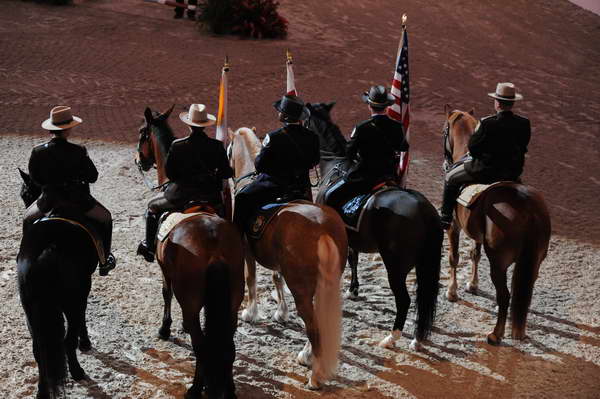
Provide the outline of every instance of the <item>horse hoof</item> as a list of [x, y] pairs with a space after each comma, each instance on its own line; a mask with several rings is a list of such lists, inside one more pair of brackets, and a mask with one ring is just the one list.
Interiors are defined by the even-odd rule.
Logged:
[[523, 333], [512, 333], [511, 336], [512, 339], [515, 340], [524, 340], [528, 339], [528, 336]]
[[458, 300], [458, 296], [455, 292], [453, 293], [449, 291], [447, 291], [447, 295], [446, 295], [449, 302], [457, 302]]
[[289, 320], [289, 313], [278, 310], [277, 310], [273, 318], [275, 322], [282, 324], [286, 324]]
[[309, 351], [303, 350], [297, 355], [297, 360], [299, 364], [310, 368], [311, 366], [311, 354]]
[[378, 346], [383, 348], [387, 348], [390, 349], [395, 347], [395, 340], [394, 338], [391, 334], [389, 335], [378, 343]]
[[164, 341], [169, 340], [170, 336], [170, 329], [161, 329], [163, 328], [159, 329], [158, 335], [159, 339], [164, 340]]
[[319, 390], [321, 389], [321, 385], [314, 375], [313, 376], [314, 372], [309, 379], [307, 383], [307, 388], [314, 391]]
[[83, 369], [79, 366], [75, 367], [73, 367], [69, 369], [72, 378], [76, 381], [80, 381], [84, 379], [85, 377], [85, 373]]
[[467, 283], [466, 287], [466, 291], [471, 294], [476, 295], [478, 294], [478, 286], [475, 284]]
[[410, 349], [416, 352], [421, 352], [423, 349], [423, 345], [417, 339], [413, 339], [411, 342], [411, 344], [409, 346]]
[[349, 289], [344, 296], [346, 298], [344, 299], [357, 300], [358, 298], [358, 291], [357, 289], [351, 290], [353, 289]]
[[249, 323], [253, 323], [257, 322], [258, 318], [258, 313], [255, 308], [254, 310], [244, 309], [240, 318], [244, 321]]
[[193, 386], [186, 391], [186, 392], [184, 396], [185, 399], [198, 399], [202, 398], [202, 389], [199, 389]]
[[86, 352], [90, 351], [92, 347], [91, 343], [89, 339], [80, 339], [78, 347], [81, 352]]
[[495, 332], [492, 332], [487, 335], [487, 343], [491, 345], [499, 345], [501, 340], [501, 339], [497, 337], [494, 333]]

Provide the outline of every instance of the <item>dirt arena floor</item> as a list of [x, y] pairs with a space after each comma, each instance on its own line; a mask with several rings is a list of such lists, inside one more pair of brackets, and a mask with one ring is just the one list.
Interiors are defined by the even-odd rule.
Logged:
[[[114, 248], [120, 266], [107, 278], [94, 277], [87, 318], [94, 350], [79, 356], [89, 380], [68, 384], [69, 398], [180, 398], [192, 382], [194, 363], [189, 337], [177, 329], [166, 343], [156, 338], [162, 312], [160, 271], [156, 264], [149, 265], [133, 255], [144, 229], [143, 214], [149, 194], [133, 164], [137, 131], [145, 105], [161, 110], [175, 103], [178, 111], [191, 102], [202, 102], [215, 110], [220, 67], [226, 54], [230, 55], [230, 127], [255, 126], [262, 134], [278, 126], [272, 104], [285, 90], [284, 52], [289, 46], [295, 57], [296, 84], [302, 97], [311, 102], [337, 100], [333, 116], [345, 133], [368, 115], [358, 96], [372, 84], [390, 82], [400, 29], [394, 8], [409, 15], [412, 98], [412, 165], [408, 184], [438, 204], [441, 196], [441, 136], [444, 103], [484, 116], [492, 111], [492, 102], [486, 95], [500, 81], [513, 81], [526, 98], [517, 109], [532, 120], [533, 132], [524, 180], [542, 191], [552, 213], [553, 233], [550, 250], [535, 287], [525, 342], [507, 339], [496, 348], [484, 342], [496, 319], [495, 292], [491, 284], [487, 259], [482, 257], [480, 295], [466, 294], [468, 240], [461, 243], [460, 302], [450, 303], [440, 294], [434, 333], [421, 354], [409, 350], [414, 318], [412, 307], [403, 338], [392, 351], [375, 346], [391, 328], [395, 307], [380, 257], [362, 256], [359, 270], [361, 289], [359, 301], [345, 300], [343, 345], [338, 376], [319, 393], [304, 388], [308, 370], [294, 362], [306, 339], [290, 296], [291, 321], [285, 326], [274, 322], [270, 274], [259, 268], [259, 292], [264, 320], [256, 325], [240, 322], [237, 334], [236, 386], [239, 398], [305, 398], [502, 397], [587, 398], [600, 397], [600, 108], [600, 17], [563, 0], [511, 0], [510, 7], [487, 1], [448, 0], [444, 2], [375, 0], [361, 3], [349, 0], [281, 0], [281, 13], [291, 21], [288, 40], [260, 41], [215, 37], [198, 32], [192, 21], [172, 19], [172, 9], [135, 0], [78, 0], [71, 7], [50, 7], [29, 1], [3, 0], [0, 4], [0, 163], [5, 181], [0, 201], [7, 214], [0, 231], [0, 398], [30, 398], [36, 393], [37, 371], [16, 285], [15, 259], [21, 235], [20, 224], [24, 209], [18, 195], [20, 183], [16, 168], [25, 168], [31, 147], [47, 138], [40, 125], [53, 105], [69, 104], [84, 120], [72, 140], [86, 145], [102, 176], [91, 190], [112, 212], [115, 219]], [[179, 136], [185, 135], [185, 126], [173, 117], [171, 123]], [[444, 255], [442, 285], [447, 287], [447, 259]], [[174, 326], [180, 326], [180, 310], [174, 305]]]

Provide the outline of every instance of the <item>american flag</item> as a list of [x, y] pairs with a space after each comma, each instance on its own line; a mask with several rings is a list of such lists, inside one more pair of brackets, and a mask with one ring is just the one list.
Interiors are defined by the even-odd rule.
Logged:
[[[406, 27], [404, 26], [405, 16], [403, 16], [403, 31], [400, 43], [392, 86], [391, 93], [395, 98], [395, 104], [388, 108], [388, 116], [393, 119], [398, 121], [403, 124], [407, 142], [409, 142], [410, 136], [409, 123], [410, 125], [410, 107], [409, 103], [410, 95], [409, 72], [408, 45], [408, 39]], [[405, 187], [409, 163], [409, 152], [402, 152], [397, 171], [402, 186]]]
[[291, 53], [287, 49], [286, 54], [287, 60], [286, 64], [287, 74], [287, 83], [286, 94], [289, 95], [293, 95], [297, 96], [298, 94], [297, 90], [296, 89], [293, 69], [293, 65]]

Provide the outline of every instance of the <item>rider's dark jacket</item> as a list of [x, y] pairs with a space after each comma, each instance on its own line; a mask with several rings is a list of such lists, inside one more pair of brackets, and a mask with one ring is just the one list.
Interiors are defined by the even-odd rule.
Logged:
[[222, 190], [222, 179], [227, 179], [233, 176], [233, 171], [230, 166], [222, 142], [208, 137], [201, 129], [193, 132], [187, 137], [173, 141], [169, 150], [165, 166], [166, 174], [170, 182], [165, 191], [165, 198], [171, 202], [176, 203], [183, 201], [190, 201], [212, 195], [216, 195]]
[[59, 204], [64, 204], [77, 211], [86, 212], [95, 205], [95, 200], [90, 194], [89, 183], [94, 183], [98, 177], [97, 169], [87, 153], [85, 147], [68, 142], [65, 138], [52, 138], [48, 143], [39, 145], [33, 148], [28, 165], [29, 173], [33, 181], [42, 188], [42, 194], [36, 203], [42, 212], [47, 212]]
[[268, 134], [263, 147], [255, 161], [255, 167], [258, 174], [257, 181], [267, 182], [285, 188], [305, 188], [310, 186], [309, 170], [320, 162], [319, 138], [315, 133], [298, 124], [290, 124]]
[[375, 115], [357, 125], [347, 146], [347, 157], [350, 161], [359, 160], [356, 164], [352, 166], [346, 179], [350, 181], [376, 181], [395, 175], [395, 156], [397, 152], [403, 152], [409, 150], [409, 145], [406, 140], [402, 124], [384, 115]]
[[503, 111], [493, 115], [482, 118], [475, 132], [471, 137], [468, 144], [469, 152], [473, 159], [473, 162], [466, 163], [465, 168], [469, 174], [480, 176], [485, 180], [507, 179], [512, 180], [516, 179], [522, 174], [527, 148], [531, 134], [530, 123], [528, 119], [517, 115], [510, 111]]

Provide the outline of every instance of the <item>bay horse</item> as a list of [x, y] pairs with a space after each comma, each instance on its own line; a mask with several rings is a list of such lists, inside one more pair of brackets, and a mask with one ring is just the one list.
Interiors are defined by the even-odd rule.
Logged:
[[[452, 302], [458, 300], [456, 274], [459, 257], [458, 247], [461, 230], [475, 242], [470, 254], [472, 267], [471, 279], [467, 285], [467, 291], [476, 294], [478, 287], [478, 265], [481, 255], [482, 244], [489, 261], [491, 278], [496, 290], [496, 298], [498, 306], [498, 317], [495, 329], [486, 336], [489, 344], [499, 344], [504, 336], [509, 301], [511, 306], [512, 338], [520, 340], [526, 338], [526, 320], [535, 282], [538, 276], [540, 266], [547, 254], [551, 232], [551, 226], [549, 212], [545, 202], [539, 191], [529, 186], [515, 182], [511, 184], [492, 187], [481, 194], [472, 206], [466, 207], [457, 203], [453, 223], [448, 231], [449, 247], [450, 281], [447, 291], [447, 299]], [[456, 162], [468, 153], [468, 140], [474, 132], [478, 121], [473, 116], [473, 111], [452, 110], [446, 103], [445, 108], [446, 120], [444, 124], [444, 141], [445, 151], [448, 155], [447, 164]], [[514, 263], [511, 293], [507, 287], [507, 269]]]
[[[26, 315], [27, 323], [33, 342], [33, 353], [38, 366], [39, 376], [37, 398], [56, 398], [63, 397], [67, 366], [71, 376], [76, 382], [85, 378], [85, 373], [78, 360], [76, 350], [79, 342], [79, 350], [86, 351], [91, 349], [85, 318], [88, 297], [91, 287], [91, 277], [98, 263], [98, 256], [96, 249], [87, 232], [79, 226], [61, 218], [35, 222], [23, 236], [17, 258], [17, 270], [20, 299]], [[27, 173], [20, 171], [23, 182], [20, 194], [27, 208], [39, 197], [41, 190], [31, 179]], [[66, 336], [64, 322], [65, 316], [68, 324]]]
[[[413, 350], [420, 350], [422, 341], [426, 339], [431, 331], [435, 316], [437, 302], [443, 235], [437, 211], [424, 195], [414, 190], [406, 189], [395, 189], [377, 193], [366, 207], [358, 231], [347, 229], [349, 244], [349, 254], [348, 259], [352, 272], [350, 296], [356, 298], [359, 287], [357, 269], [359, 253], [379, 253], [386, 268], [390, 287], [394, 295], [397, 312], [391, 333], [378, 344], [383, 347], [393, 347], [400, 337], [405, 323], [411, 300], [406, 287], [406, 278], [411, 269], [416, 268], [417, 286], [417, 318], [413, 340], [410, 345]], [[331, 119], [330, 113], [335, 103], [316, 103], [307, 105], [311, 113], [306, 126], [320, 136], [321, 159], [319, 167], [322, 178], [316, 202], [322, 202], [326, 190], [344, 176], [349, 164], [345, 157], [346, 142], [337, 126]]]
[[[277, 293], [278, 309], [274, 320], [284, 322], [289, 318], [284, 296], [284, 278], [294, 299], [298, 313], [304, 322], [308, 341], [297, 357], [299, 363], [308, 366], [312, 364], [312, 373], [308, 382], [308, 388], [318, 389], [324, 381], [332, 377], [336, 369], [341, 336], [341, 306], [340, 283], [347, 254], [347, 239], [342, 220], [332, 209], [305, 201], [293, 201], [278, 211], [265, 228], [260, 239], [247, 238], [249, 249], [246, 253], [246, 283], [248, 287], [248, 304], [242, 315], [243, 319], [249, 322], [257, 321], [258, 309], [256, 293], [256, 261], [272, 271]], [[261, 148], [261, 143], [252, 130], [247, 128], [241, 128], [232, 134], [229, 152], [236, 183], [234, 189], [238, 190], [250, 182], [250, 177], [255, 172], [254, 161]]]
[[[164, 309], [159, 335], [164, 341], [170, 337], [171, 317], [171, 301], [174, 294], [181, 307], [184, 330], [190, 334], [193, 348], [196, 358], [196, 368], [193, 383], [186, 394], [186, 398], [200, 398], [205, 388], [209, 398], [235, 398], [235, 388], [232, 374], [235, 357], [234, 335], [237, 328], [238, 311], [244, 296], [244, 280], [243, 247], [241, 237], [232, 223], [214, 214], [202, 213], [177, 223], [166, 238], [157, 244], [156, 258], [162, 270]], [[168, 120], [173, 108], [162, 114], [155, 113], [146, 107], [144, 122], [140, 129], [136, 162], [146, 171], [156, 165], [159, 187], [167, 182], [165, 167], [167, 153], [174, 138]], [[199, 314], [204, 306], [206, 316], [205, 333], [202, 329]]]

